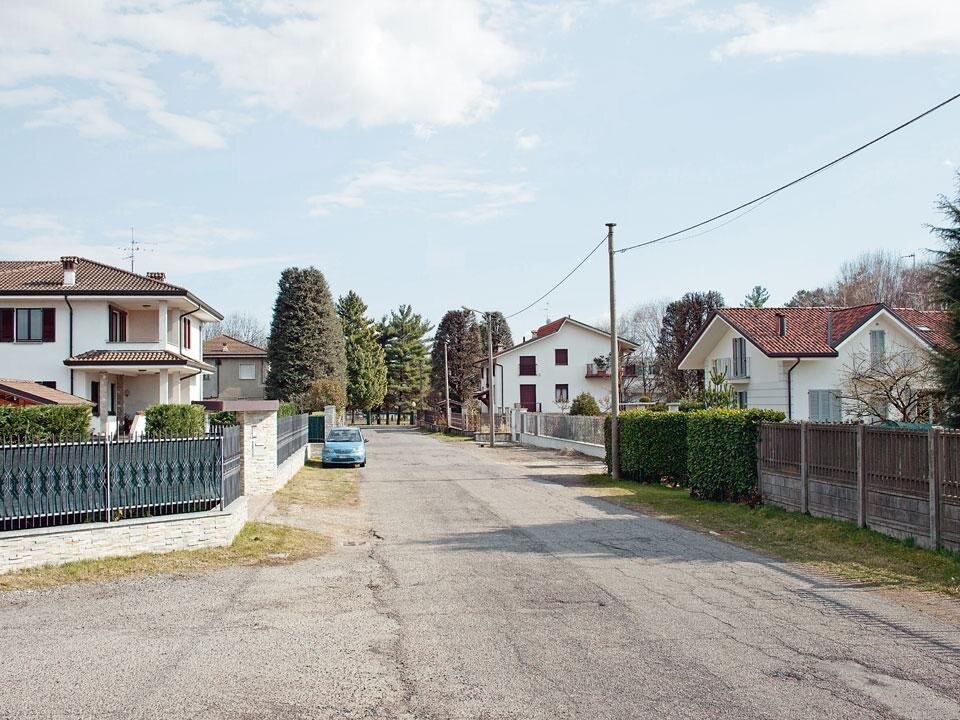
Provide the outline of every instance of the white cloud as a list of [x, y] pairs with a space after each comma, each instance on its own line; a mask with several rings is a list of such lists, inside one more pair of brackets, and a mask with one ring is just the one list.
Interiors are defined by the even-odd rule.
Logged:
[[126, 128], [111, 118], [106, 109], [103, 98], [87, 98], [66, 103], [40, 111], [37, 115], [25, 123], [25, 127], [34, 128], [53, 126], [70, 126], [75, 128], [80, 135], [87, 137], [108, 137], [126, 134]]
[[0, 4], [0, 85], [17, 89], [41, 78], [75, 81], [138, 112], [184, 142], [202, 147], [222, 147], [224, 136], [213, 123], [201, 119], [199, 112], [174, 112], [152, 69], [171, 61], [200, 63], [192, 72], [207, 74], [240, 106], [289, 114], [309, 124], [332, 129], [353, 123], [365, 126], [404, 124], [435, 127], [468, 124], [489, 115], [498, 105], [500, 84], [517, 73], [525, 57], [508, 39], [497, 0], [443, 0], [342, 2], [249, 0], [240, 6], [223, 0], [178, 0], [82, 3], [71, 0], [8, 0]]
[[571, 74], [567, 74], [559, 77], [522, 81], [515, 86], [518, 91], [525, 92], [533, 92], [548, 93], [563, 90], [573, 86], [575, 82], [575, 77]]
[[789, 16], [775, 13], [767, 7], [752, 3], [737, 5], [732, 12], [715, 15], [695, 13], [690, 16], [690, 24], [705, 30], [733, 31], [739, 34], [718, 49], [717, 56], [749, 54], [777, 57], [812, 53], [866, 56], [881, 56], [913, 53], [960, 54], [960, 1], [947, 0], [818, 0], [806, 10]]
[[534, 133], [527, 134], [522, 130], [516, 134], [516, 144], [517, 148], [523, 151], [530, 151], [538, 147], [541, 142], [540, 136]]
[[[196, 216], [183, 223], [174, 226], [158, 225], [136, 228], [136, 238], [141, 249], [135, 259], [137, 271], [157, 270], [167, 272], [169, 276], [187, 275], [226, 271], [284, 261], [283, 256], [256, 257], [237, 252], [237, 246], [255, 240], [253, 233], [248, 230], [221, 226], [206, 217]], [[0, 210], [0, 257], [10, 259], [54, 259], [66, 255], [76, 255], [127, 268], [129, 261], [124, 258], [129, 244], [130, 228], [119, 228], [96, 232], [96, 236], [107, 240], [92, 240], [81, 230], [64, 223], [58, 216], [42, 213], [6, 213]]]
[[61, 94], [56, 89], [46, 86], [29, 86], [10, 90], [0, 90], [0, 108], [12, 108], [47, 104], [59, 98]]
[[389, 163], [381, 163], [350, 178], [340, 191], [316, 195], [307, 199], [313, 216], [325, 216], [337, 209], [354, 209], [368, 206], [371, 199], [381, 198], [386, 195], [408, 195], [427, 196], [452, 202], [459, 207], [438, 214], [468, 222], [474, 222], [492, 219], [520, 205], [532, 202], [535, 197], [534, 189], [528, 183], [504, 183], [485, 180], [472, 173], [459, 171], [439, 165], [423, 165], [408, 169], [400, 169]]

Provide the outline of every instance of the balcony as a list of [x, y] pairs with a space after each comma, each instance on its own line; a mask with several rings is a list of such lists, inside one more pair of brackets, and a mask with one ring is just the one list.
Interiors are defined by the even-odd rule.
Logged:
[[717, 358], [712, 361], [712, 369], [717, 372], [724, 374], [726, 383], [737, 383], [748, 382], [750, 378], [750, 357], [738, 358], [738, 362], [734, 363], [732, 358]]
[[[585, 378], [609, 378], [611, 373], [609, 367], [599, 367], [593, 363], [589, 363], [586, 367]], [[632, 378], [637, 376], [637, 367], [631, 364], [629, 365], [624, 365], [620, 367], [620, 374], [621, 378]]]

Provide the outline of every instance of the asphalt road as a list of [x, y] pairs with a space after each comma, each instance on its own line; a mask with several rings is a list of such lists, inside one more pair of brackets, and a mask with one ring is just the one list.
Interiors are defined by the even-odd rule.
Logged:
[[363, 509], [351, 520], [361, 528], [327, 557], [288, 566], [234, 568], [192, 577], [163, 577], [0, 595], [0, 717], [299, 718], [818, 718], [960, 718], [960, 631], [863, 589], [801, 572], [722, 542], [631, 512], [592, 497], [571, 480], [596, 466], [541, 451], [482, 449], [397, 431], [371, 433], [368, 467], [362, 472]]

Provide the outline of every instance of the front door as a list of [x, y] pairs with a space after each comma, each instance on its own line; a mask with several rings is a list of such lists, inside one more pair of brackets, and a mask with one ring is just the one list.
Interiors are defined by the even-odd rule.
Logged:
[[537, 412], [536, 384], [520, 384], [520, 405], [528, 411], [531, 412]]

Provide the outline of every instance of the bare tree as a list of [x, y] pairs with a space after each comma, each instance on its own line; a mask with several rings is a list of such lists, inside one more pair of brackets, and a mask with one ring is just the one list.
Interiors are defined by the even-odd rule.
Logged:
[[841, 371], [841, 385], [839, 396], [857, 417], [887, 419], [892, 409], [901, 421], [912, 422], [925, 420], [924, 413], [930, 394], [930, 389], [934, 387], [934, 368], [932, 356], [927, 351], [896, 347], [875, 357], [866, 351], [854, 353], [850, 361]]
[[265, 324], [257, 318], [251, 314], [235, 312], [228, 315], [220, 322], [205, 325], [203, 331], [204, 340], [218, 335], [223, 334], [265, 349], [268, 339], [268, 332]]
[[658, 384], [655, 366], [656, 349], [661, 332], [663, 317], [671, 300], [663, 298], [639, 304], [618, 320], [618, 330], [619, 334], [637, 344], [638, 348], [625, 359], [622, 364], [635, 366], [637, 372], [632, 376], [625, 376], [623, 380], [623, 389], [624, 397], [637, 395], [650, 397], [658, 393]]

